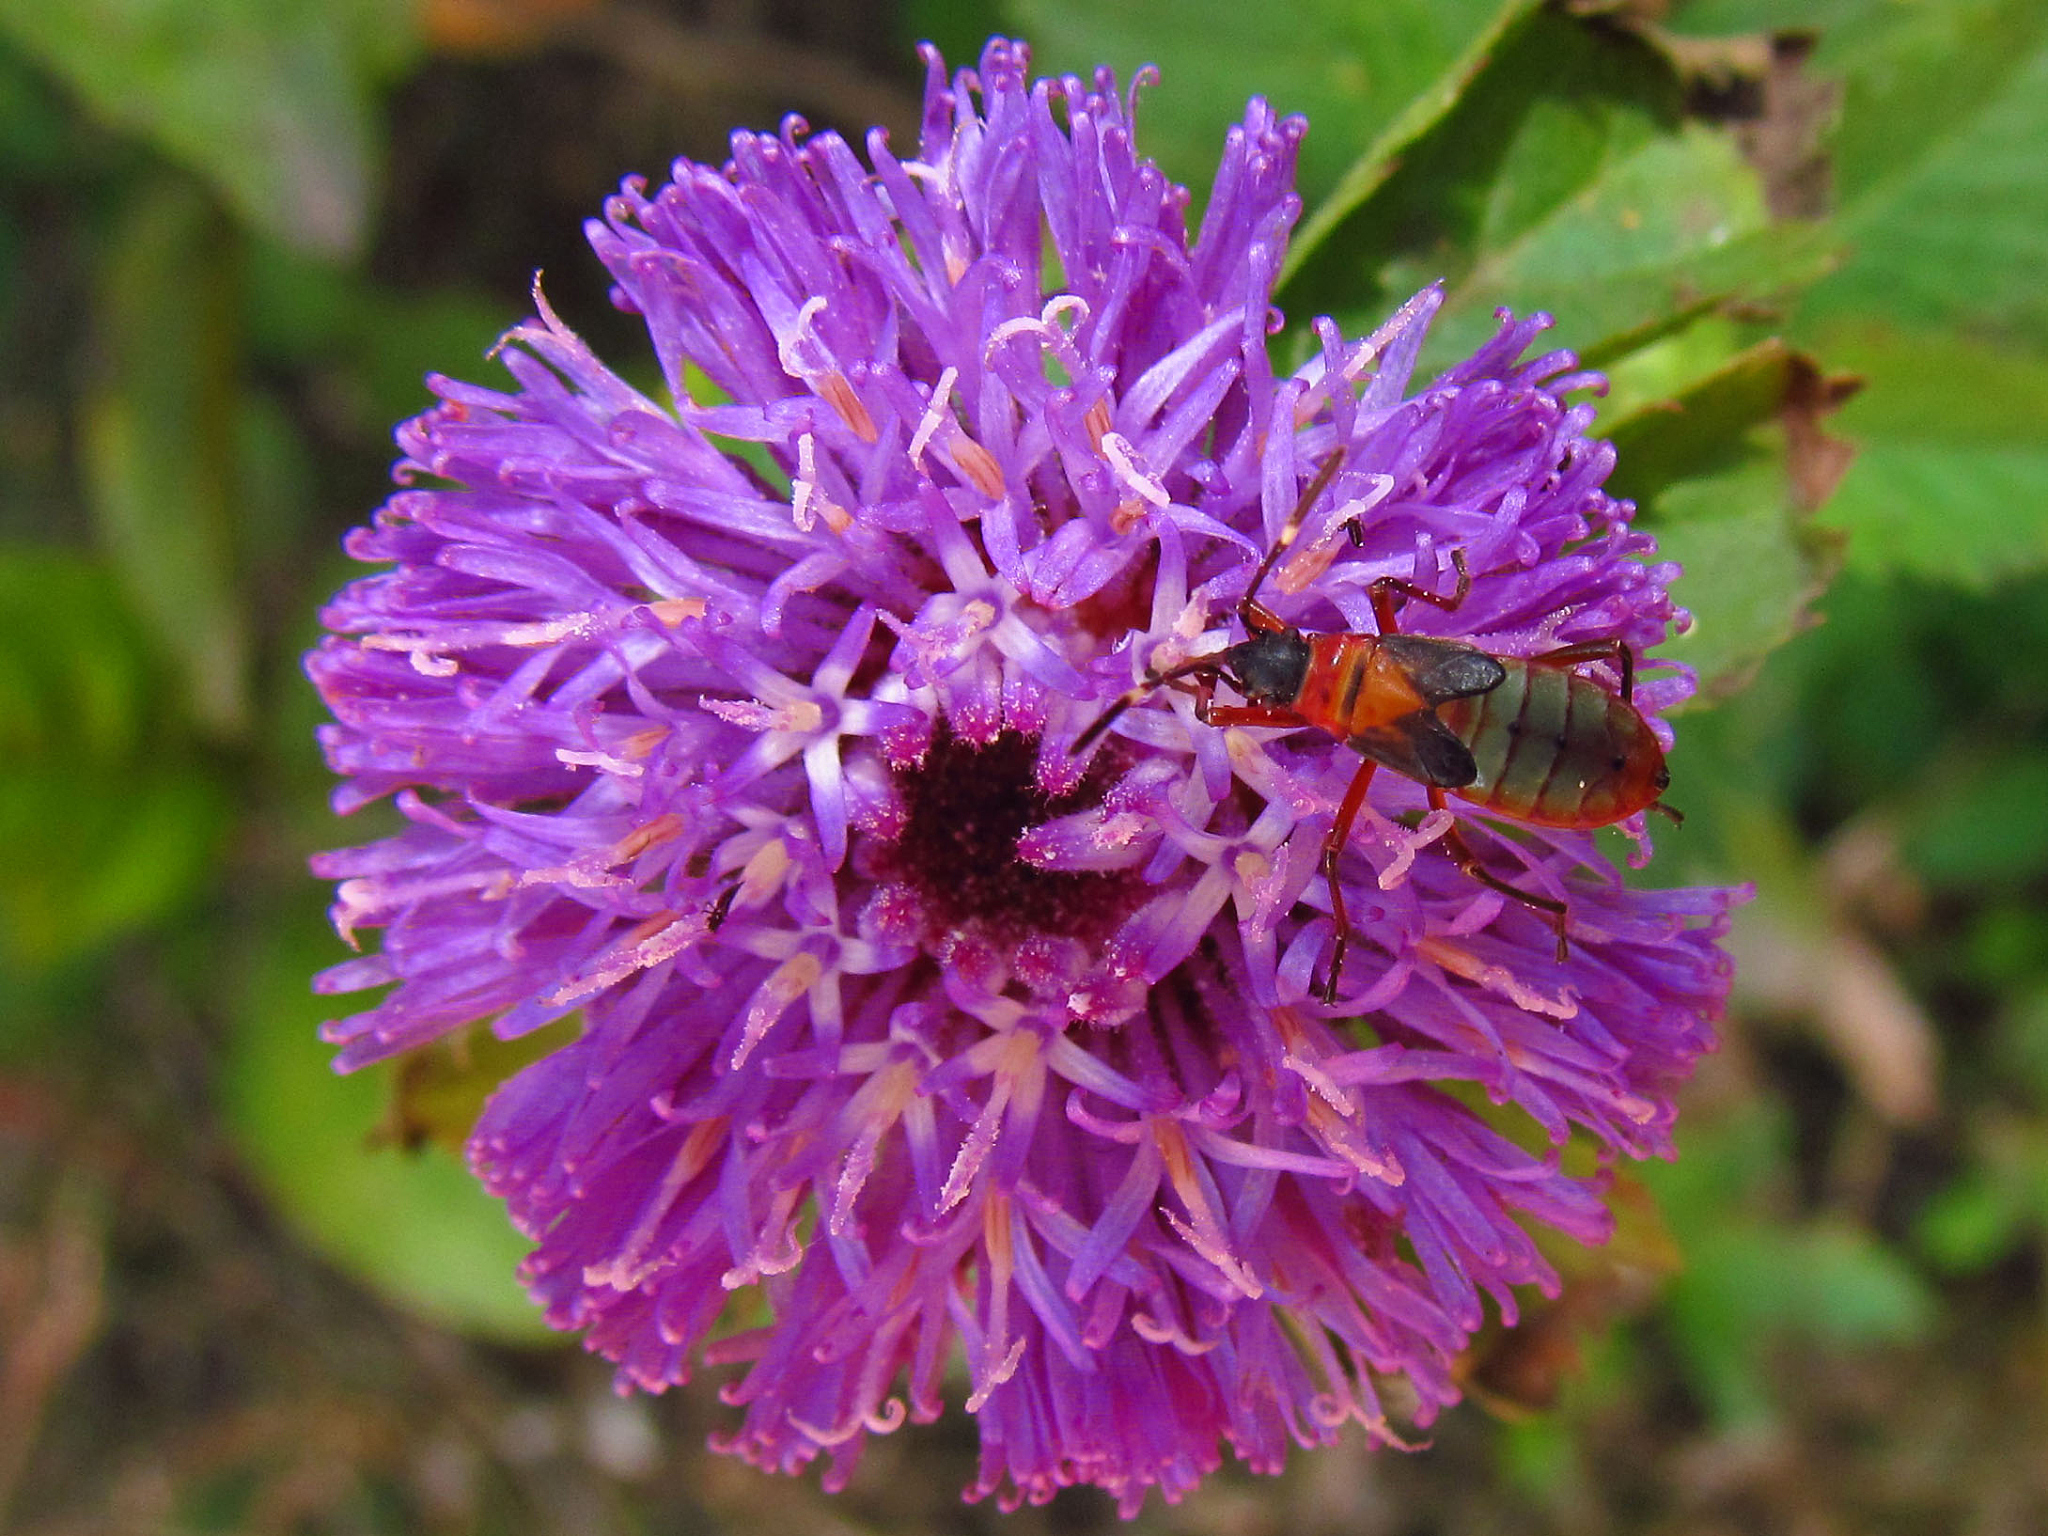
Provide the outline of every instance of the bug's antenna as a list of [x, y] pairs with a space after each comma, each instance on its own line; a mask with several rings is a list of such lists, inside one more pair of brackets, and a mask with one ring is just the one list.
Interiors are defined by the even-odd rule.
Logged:
[[[1238, 606], [1241, 615], [1255, 609], [1256, 594], [1282, 554], [1290, 547], [1309, 508], [1322, 496], [1343, 464], [1344, 452], [1340, 447], [1326, 456], [1255, 573], [1254, 578]], [[1164, 673], [1148, 672], [1147, 680], [1122, 694], [1076, 738], [1072, 750], [1075, 756], [1086, 751], [1125, 711], [1159, 687], [1184, 677], [1207, 673], [1213, 678], [1219, 675], [1223, 662], [1223, 652], [1189, 661]]]
[[1240, 602], [1240, 607], [1251, 604], [1268, 575], [1293, 542], [1308, 510], [1320, 497], [1335, 477], [1343, 463], [1344, 449], [1338, 448], [1324, 458], [1315, 476], [1301, 494], [1292, 512], [1259, 566], [1252, 581]]
[[1148, 672], [1146, 681], [1128, 690], [1114, 701], [1104, 713], [1088, 726], [1075, 741], [1071, 754], [1078, 756], [1103, 734], [1123, 712], [1159, 687], [1179, 679], [1205, 672], [1216, 673], [1223, 662], [1221, 654], [1202, 657], [1182, 664], [1164, 673]]

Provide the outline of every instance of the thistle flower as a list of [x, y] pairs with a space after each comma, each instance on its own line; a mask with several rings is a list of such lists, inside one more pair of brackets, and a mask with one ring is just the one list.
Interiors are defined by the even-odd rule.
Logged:
[[[1492, 1306], [1512, 1321], [1520, 1286], [1557, 1287], [1525, 1223], [1598, 1243], [1609, 1231], [1600, 1178], [1565, 1171], [1568, 1142], [1611, 1158], [1668, 1154], [1673, 1090], [1710, 1039], [1729, 976], [1718, 942], [1734, 892], [1629, 890], [1587, 833], [1502, 829], [1455, 810], [1491, 865], [1570, 904], [1569, 958], [1537, 915], [1458, 871], [1419, 787], [1382, 772], [1338, 868], [1355, 933], [1335, 1006], [1317, 996], [1333, 936], [1319, 856], [1358, 756], [1321, 732], [1211, 728], [1166, 690], [1080, 755], [1074, 741], [1134, 679], [1228, 643], [1248, 577], [1321, 461], [1342, 465], [1262, 599], [1303, 628], [1368, 630], [1375, 577], [1444, 586], [1461, 550], [1474, 581], [1455, 614], [1413, 607], [1414, 626], [1515, 655], [1612, 636], [1645, 650], [1681, 619], [1628, 505], [1602, 493], [1613, 451], [1587, 435], [1598, 377], [1532, 345], [1548, 321], [1505, 317], [1490, 344], [1419, 390], [1409, 377], [1440, 291], [1427, 289], [1362, 341], [1321, 322], [1308, 363], [1279, 375], [1267, 351], [1302, 124], [1250, 103], [1190, 241], [1184, 192], [1139, 155], [1112, 76], [1030, 81], [1023, 47], [994, 41], [973, 72], [929, 67], [919, 157], [821, 134], [737, 135], [723, 169], [682, 162], [658, 191], [630, 179], [587, 231], [623, 309], [644, 319], [665, 388], [651, 396], [605, 368], [545, 305], [503, 340], [509, 390], [433, 379], [439, 404], [401, 429], [400, 488], [348, 550], [387, 568], [339, 594], [308, 668], [338, 721], [323, 733], [343, 812], [391, 796], [408, 824], [398, 836], [319, 858], [343, 936], [381, 927], [382, 946], [323, 975], [326, 992], [389, 986], [375, 1006], [327, 1028], [349, 1070], [482, 1020], [506, 1038], [580, 1012], [581, 1036], [502, 1085], [474, 1131], [471, 1163], [535, 1244], [523, 1276], [550, 1321], [616, 1362], [621, 1386], [660, 1390], [711, 1364], [742, 1417], [721, 1447], [782, 1471], [826, 1455], [828, 1487], [845, 1483], [868, 1435], [939, 1415], [956, 1360], [982, 1434], [976, 1497], [1040, 1501], [1070, 1482], [1177, 1500], [1231, 1449], [1259, 1471], [1355, 1422], [1386, 1442], [1456, 1399], [1451, 1363]], [[1635, 694], [1652, 717], [1690, 691], [1683, 669], [1659, 668]]]

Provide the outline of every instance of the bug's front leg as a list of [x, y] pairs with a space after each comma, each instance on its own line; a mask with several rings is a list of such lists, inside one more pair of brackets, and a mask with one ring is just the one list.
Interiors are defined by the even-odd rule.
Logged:
[[1350, 783], [1322, 849], [1321, 868], [1326, 880], [1335, 930], [1329, 967], [1320, 996], [1326, 1006], [1334, 1006], [1339, 980], [1351, 933], [1348, 917], [1337, 874], [1338, 862], [1362, 807], [1377, 764], [1364, 758]]
[[1265, 727], [1299, 727], [1304, 723], [1301, 716], [1289, 707], [1253, 704], [1239, 705], [1216, 705], [1205, 699], [1199, 699], [1196, 706], [1197, 718], [1204, 724], [1221, 727], [1238, 726]]
[[[1416, 584], [1399, 578], [1381, 577], [1371, 583], [1368, 591], [1379, 633], [1385, 635], [1397, 633], [1395, 617], [1398, 598], [1422, 601], [1447, 613], [1456, 611], [1470, 593], [1471, 579], [1463, 548], [1454, 548], [1451, 560], [1458, 577], [1454, 592], [1447, 596], [1430, 592]], [[1363, 538], [1354, 531], [1354, 540]]]

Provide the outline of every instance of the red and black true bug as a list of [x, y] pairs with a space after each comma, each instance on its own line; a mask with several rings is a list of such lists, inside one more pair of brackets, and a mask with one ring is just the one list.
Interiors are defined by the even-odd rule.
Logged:
[[[1368, 588], [1379, 633], [1307, 633], [1285, 623], [1256, 599], [1263, 582], [1293, 541], [1306, 513], [1336, 475], [1342, 456], [1334, 454], [1323, 463], [1255, 573], [1237, 610], [1247, 639], [1148, 678], [1121, 696], [1077, 738], [1075, 752], [1086, 750], [1124, 711], [1160, 686], [1192, 680], [1198, 720], [1214, 726], [1311, 727], [1343, 741], [1364, 758], [1343, 797], [1321, 854], [1336, 932], [1323, 999], [1332, 1003], [1351, 933], [1336, 868], [1376, 769], [1383, 765], [1424, 785], [1432, 808], [1442, 809], [1447, 791], [1494, 813], [1539, 826], [1581, 829], [1610, 825], [1649, 807], [1678, 818], [1657, 799], [1670, 781], [1661, 746], [1632, 700], [1634, 658], [1622, 640], [1582, 642], [1527, 658], [1495, 655], [1464, 641], [1398, 633], [1394, 617], [1400, 599], [1414, 599], [1452, 613], [1463, 603], [1472, 582], [1461, 550], [1453, 553], [1458, 585], [1448, 598], [1388, 576]], [[1481, 865], [1454, 824], [1442, 838], [1447, 852], [1467, 876], [1550, 917], [1561, 958], [1567, 953], [1567, 909], [1564, 902], [1517, 887]], [[1610, 662], [1620, 673], [1618, 694], [1571, 669], [1596, 660]], [[1245, 698], [1243, 705], [1217, 705], [1212, 693], [1220, 680]]]

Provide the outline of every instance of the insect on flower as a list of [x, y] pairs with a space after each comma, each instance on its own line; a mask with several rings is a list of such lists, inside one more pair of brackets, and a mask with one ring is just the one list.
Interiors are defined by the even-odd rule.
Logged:
[[[960, 1405], [980, 1427], [970, 1497], [1039, 1504], [1073, 1483], [1105, 1488], [1124, 1515], [1184, 1497], [1230, 1453], [1261, 1473], [1346, 1428], [1395, 1446], [1459, 1399], [1458, 1359], [1484, 1325], [1565, 1284], [1535, 1233], [1604, 1242], [1613, 1163], [1671, 1153], [1677, 1086], [1712, 1043], [1733, 970], [1721, 943], [1740, 890], [1625, 884], [1580, 828], [1656, 802], [1663, 712], [1695, 691], [1683, 666], [1631, 693], [1634, 660], [1684, 624], [1654, 539], [1606, 486], [1617, 450], [1590, 435], [1600, 380], [1524, 315], [1436, 374], [1415, 373], [1446, 289], [1425, 287], [1362, 336], [1323, 320], [1298, 367], [1275, 361], [1273, 293], [1301, 205], [1293, 170], [1306, 124], [1253, 100], [1222, 142], [1205, 214], [1136, 145], [1131, 90], [1108, 73], [1035, 79], [1022, 44], [995, 38], [968, 69], [930, 51], [916, 150], [805, 127], [733, 136], [729, 161], [625, 179], [586, 230], [645, 354], [617, 373], [543, 302], [503, 339], [495, 384], [434, 377], [435, 404], [399, 430], [398, 486], [346, 547], [371, 567], [334, 598], [307, 669], [335, 716], [321, 734], [344, 811], [388, 800], [400, 824], [319, 858], [343, 937], [381, 936], [319, 978], [323, 993], [378, 993], [325, 1028], [349, 1071], [476, 1026], [509, 1041], [574, 1018], [573, 1032], [495, 1089], [467, 1146], [472, 1168], [534, 1245], [520, 1273], [549, 1322], [616, 1364], [620, 1387], [659, 1392], [715, 1370], [735, 1417], [714, 1444], [760, 1467], [846, 1485], [873, 1439]], [[1396, 830], [1367, 811], [1460, 794], [1514, 832], [1463, 873], [1432, 850], [1448, 812]], [[1334, 1017], [1344, 941], [1390, 962]], [[1208, 722], [1292, 730], [1273, 745], [1180, 723], [1192, 701]], [[1128, 713], [1162, 683], [1189, 700]], [[1460, 550], [1453, 576], [1414, 552]]]
[[[1454, 613], [1469, 593], [1472, 579], [1462, 550], [1452, 551], [1457, 585], [1447, 597], [1394, 577], [1379, 577], [1368, 588], [1378, 633], [1304, 633], [1258, 601], [1259, 590], [1342, 465], [1341, 452], [1327, 456], [1260, 563], [1236, 609], [1247, 639], [1159, 673], [1119, 697], [1075, 742], [1077, 754], [1089, 748], [1125, 710], [1162, 686], [1187, 686], [1199, 721], [1210, 726], [1312, 727], [1345, 742], [1363, 758], [1340, 804], [1320, 855], [1336, 930], [1322, 1000], [1333, 1005], [1351, 932], [1337, 868], [1377, 767], [1385, 766], [1425, 786], [1432, 809], [1444, 810], [1446, 792], [1500, 815], [1541, 826], [1583, 830], [1610, 825], [1649, 808], [1682, 819], [1658, 798], [1670, 782], [1662, 748], [1633, 700], [1634, 655], [1621, 639], [1578, 642], [1526, 658], [1492, 654], [1466, 641], [1399, 633], [1395, 616], [1400, 601], [1411, 598]], [[1467, 876], [1548, 916], [1556, 935], [1558, 960], [1567, 959], [1568, 910], [1563, 901], [1521, 888], [1487, 869], [1452, 823], [1442, 836], [1447, 853]], [[1604, 660], [1619, 670], [1619, 693], [1572, 669]], [[1218, 681], [1228, 684], [1248, 702], [1221, 706], [1212, 697]], [[1353, 543], [1362, 543], [1357, 519], [1345, 524]]]

